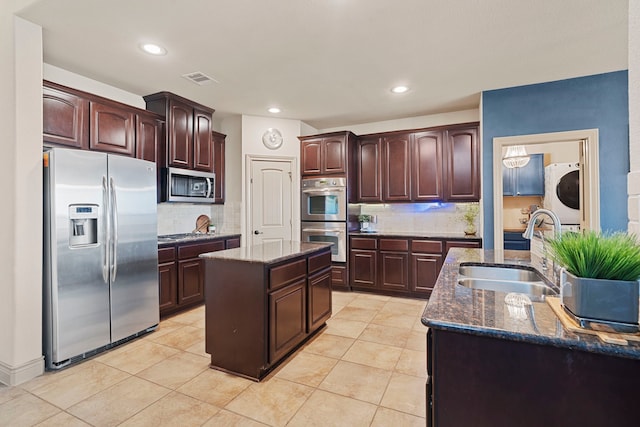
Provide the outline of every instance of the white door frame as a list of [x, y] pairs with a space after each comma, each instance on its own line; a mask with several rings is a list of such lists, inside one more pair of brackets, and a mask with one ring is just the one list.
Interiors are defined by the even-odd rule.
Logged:
[[299, 172], [297, 168], [297, 158], [289, 156], [275, 156], [255, 155], [247, 154], [245, 157], [245, 198], [244, 196], [245, 204], [243, 224], [244, 224], [245, 236], [244, 240], [249, 247], [252, 238], [251, 233], [253, 232], [252, 217], [252, 192], [251, 179], [252, 163], [255, 161], [272, 161], [289, 163], [292, 171], [291, 200], [291, 232], [292, 240], [300, 240], [300, 185]]
[[502, 163], [503, 147], [514, 145], [524, 145], [574, 141], [580, 141], [581, 173], [581, 189], [582, 221], [590, 230], [600, 231], [600, 198], [599, 175], [599, 151], [598, 128], [572, 131], [493, 138], [493, 179], [494, 219], [494, 250], [501, 250], [503, 246], [503, 186]]

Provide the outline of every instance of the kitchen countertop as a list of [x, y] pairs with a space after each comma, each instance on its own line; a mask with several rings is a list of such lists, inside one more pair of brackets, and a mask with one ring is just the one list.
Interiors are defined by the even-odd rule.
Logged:
[[208, 259], [222, 259], [253, 263], [274, 264], [303, 255], [309, 254], [331, 246], [331, 243], [314, 243], [294, 241], [284, 241], [282, 242], [272, 242], [220, 251], [201, 254], [199, 258]]
[[447, 239], [481, 240], [482, 238], [476, 235], [465, 235], [464, 232], [442, 232], [404, 231], [382, 231], [368, 232], [353, 231], [349, 232], [349, 236], [360, 236], [383, 237], [394, 237], [409, 238], [413, 237], [422, 238]]
[[194, 242], [200, 241], [224, 239], [231, 238], [239, 237], [242, 235], [238, 233], [216, 233], [212, 234], [204, 233], [176, 233], [178, 234], [162, 235], [158, 236], [158, 246], [167, 245], [171, 245], [179, 243]]
[[634, 359], [640, 359], [640, 342], [629, 341], [628, 345], [603, 343], [597, 336], [570, 332], [564, 329], [560, 321], [546, 302], [533, 302], [533, 310], [538, 331], [534, 329], [533, 324], [528, 317], [521, 319], [511, 315], [504, 301], [506, 293], [467, 288], [458, 284], [458, 271], [460, 263], [467, 262], [497, 264], [514, 264], [534, 267], [540, 271], [536, 262], [531, 262], [529, 251], [495, 251], [491, 250], [454, 248], [448, 253], [440, 274], [422, 316], [422, 323], [431, 328], [491, 337], [508, 340], [560, 347]]

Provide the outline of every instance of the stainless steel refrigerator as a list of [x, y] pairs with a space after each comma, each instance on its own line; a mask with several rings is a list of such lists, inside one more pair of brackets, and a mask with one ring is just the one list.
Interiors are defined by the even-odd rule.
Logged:
[[47, 369], [57, 369], [111, 347], [129, 338], [154, 329], [159, 321], [157, 244], [156, 167], [154, 163], [128, 157], [95, 152], [58, 148], [44, 152], [44, 261], [43, 342]]

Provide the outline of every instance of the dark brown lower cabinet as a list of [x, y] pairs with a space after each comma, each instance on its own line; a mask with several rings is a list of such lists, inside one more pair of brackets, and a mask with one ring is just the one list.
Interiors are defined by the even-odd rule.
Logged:
[[331, 315], [332, 303], [331, 290], [332, 292], [332, 269], [326, 269], [308, 278], [308, 290], [309, 288], [308, 301], [308, 316], [307, 323], [309, 331], [317, 329], [329, 319]]
[[291, 353], [320, 329], [331, 315], [331, 255], [328, 247], [321, 247], [313, 252], [292, 257], [284, 261], [270, 263], [253, 260], [209, 257], [205, 259], [206, 338], [205, 342], [206, 352], [211, 355], [211, 367], [259, 381]]
[[175, 247], [171, 246], [166, 248], [159, 248], [158, 253], [159, 285], [159, 304], [160, 312], [167, 312], [173, 310], [177, 305], [177, 297], [178, 293], [177, 288], [177, 268], [175, 258]]
[[442, 266], [443, 255], [435, 254], [418, 254], [412, 253], [411, 258], [411, 282], [410, 291], [418, 293], [423, 293], [428, 296], [430, 296]]
[[481, 239], [448, 240], [417, 238], [371, 237], [351, 237], [350, 241], [350, 285], [355, 290], [376, 292], [384, 294], [425, 298], [429, 297], [439, 274], [447, 251], [453, 247], [481, 248]]
[[340, 290], [350, 290], [349, 283], [349, 278], [348, 269], [346, 264], [335, 264], [335, 262], [332, 266], [331, 275], [331, 280], [332, 288]]
[[384, 290], [399, 291], [403, 291], [405, 292], [409, 290], [409, 253], [380, 251], [379, 255], [380, 263], [380, 276], [379, 287]]
[[269, 296], [269, 362], [273, 363], [282, 357], [298, 344], [305, 336], [307, 332], [306, 323], [306, 279], [302, 279], [292, 284], [273, 292]]
[[368, 250], [352, 249], [350, 258], [351, 284], [353, 288], [375, 288], [377, 281], [377, 250]]
[[442, 427], [472, 426], [477, 427], [512, 426], [527, 427], [550, 426], [565, 426], [569, 427], [600, 426], [630, 427], [638, 425], [638, 385], [640, 381], [640, 360], [625, 358], [545, 345], [436, 329], [431, 327], [427, 336], [427, 426]]
[[201, 261], [197, 258], [194, 259], [182, 260], [178, 262], [178, 282], [180, 285], [178, 288], [178, 305], [188, 305], [200, 302], [204, 299], [204, 284], [203, 273], [201, 267]]
[[217, 251], [232, 247], [236, 244], [239, 246], [240, 238], [236, 237], [227, 238], [221, 237], [210, 240], [203, 240], [196, 243], [179, 243], [168, 246], [164, 245], [158, 249], [159, 293], [160, 312], [162, 316], [186, 309], [204, 302], [204, 273], [203, 262], [198, 256], [203, 253]]

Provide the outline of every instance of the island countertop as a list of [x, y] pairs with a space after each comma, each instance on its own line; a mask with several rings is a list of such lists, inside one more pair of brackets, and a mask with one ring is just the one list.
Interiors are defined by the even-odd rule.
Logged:
[[273, 264], [285, 261], [289, 259], [317, 251], [321, 249], [330, 247], [332, 243], [316, 243], [293, 241], [284, 241], [282, 242], [272, 242], [220, 251], [201, 254], [199, 258], [208, 259], [224, 259], [252, 263]]
[[468, 288], [458, 284], [458, 270], [461, 263], [466, 262], [497, 264], [513, 264], [533, 267], [540, 271], [536, 263], [532, 263], [529, 251], [495, 251], [491, 250], [454, 248], [449, 251], [431, 296], [422, 316], [422, 323], [431, 328], [465, 333], [515, 341], [534, 343], [634, 359], [640, 359], [640, 342], [629, 341], [627, 345], [611, 344], [603, 342], [595, 335], [571, 332], [565, 329], [547, 302], [533, 302], [534, 324], [529, 317], [514, 315], [505, 302], [506, 293]]

